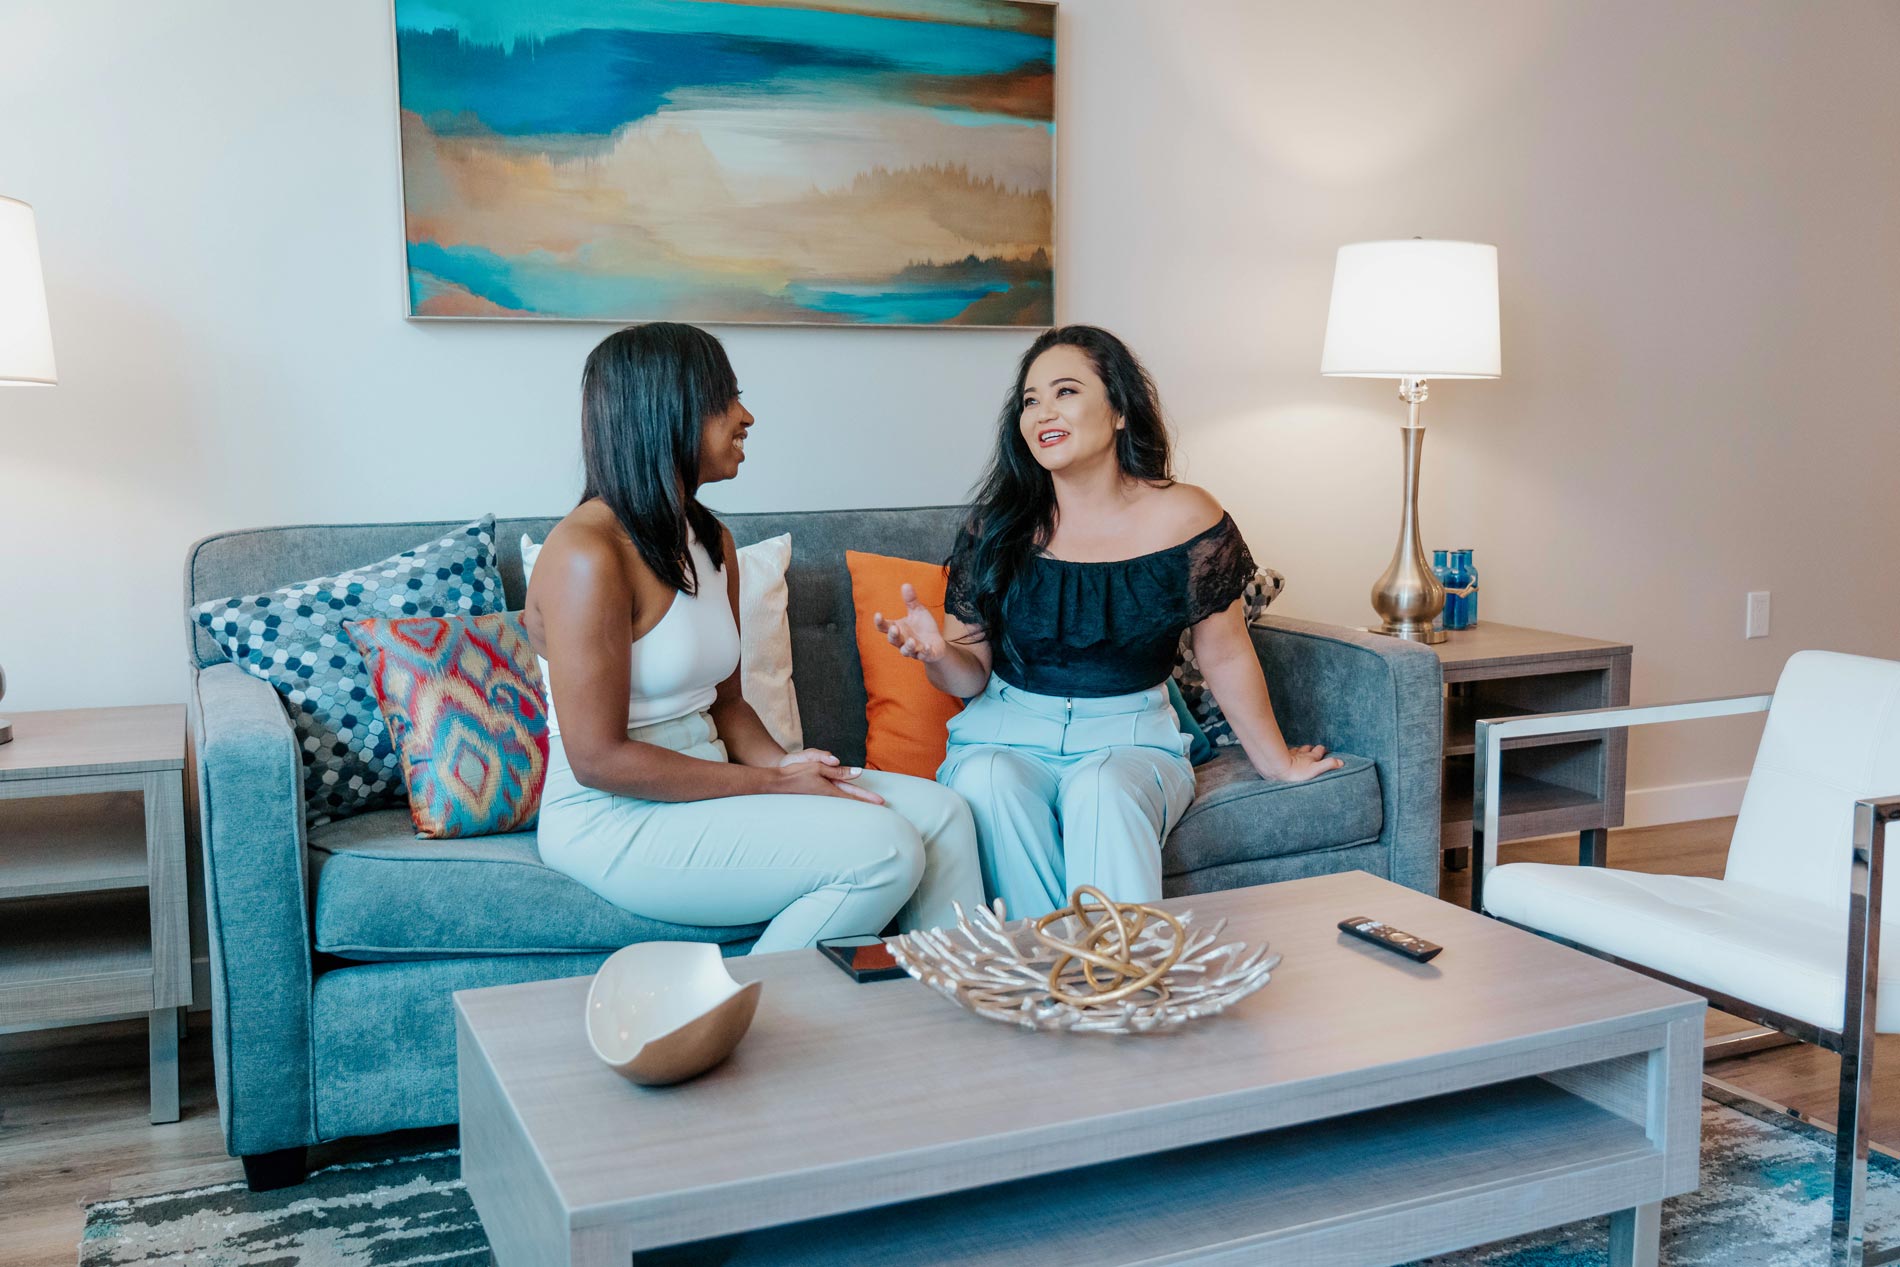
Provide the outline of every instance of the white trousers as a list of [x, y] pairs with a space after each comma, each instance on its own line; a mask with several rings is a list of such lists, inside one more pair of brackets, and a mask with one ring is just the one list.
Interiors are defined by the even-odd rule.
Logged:
[[1003, 897], [1009, 918], [1038, 917], [1067, 905], [1074, 887], [1089, 883], [1120, 902], [1151, 902], [1162, 897], [1162, 845], [1194, 799], [1195, 778], [1165, 685], [1117, 697], [1064, 699], [1020, 690], [992, 676], [986, 690], [950, 722], [950, 745], [937, 779], [967, 800], [974, 815], [984, 882], [990, 895]]
[[[895, 917], [903, 930], [954, 924], [953, 901], [969, 908], [983, 900], [971, 811], [955, 793], [925, 779], [867, 770], [857, 783], [886, 799], [884, 807], [836, 797], [761, 795], [678, 802], [648, 801], [585, 788], [573, 777], [558, 737], [553, 738], [538, 830], [542, 860], [616, 905], [644, 917], [673, 923], [724, 926], [770, 921], [753, 949], [755, 954], [809, 946], [826, 937], [878, 933]], [[629, 737], [710, 761], [728, 759], [708, 713], [629, 730]]]

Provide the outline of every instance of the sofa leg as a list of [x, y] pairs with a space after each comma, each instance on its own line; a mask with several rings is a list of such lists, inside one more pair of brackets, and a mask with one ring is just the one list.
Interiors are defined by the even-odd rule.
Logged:
[[253, 1192], [262, 1192], [295, 1186], [304, 1182], [307, 1176], [307, 1148], [300, 1146], [265, 1153], [248, 1155], [241, 1158], [248, 1188]]

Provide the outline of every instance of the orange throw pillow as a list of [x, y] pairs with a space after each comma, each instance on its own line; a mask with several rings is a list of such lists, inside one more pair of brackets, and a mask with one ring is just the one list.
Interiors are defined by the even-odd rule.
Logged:
[[855, 630], [867, 699], [866, 767], [931, 779], [946, 756], [948, 723], [964, 704], [929, 683], [923, 664], [902, 656], [873, 628], [872, 615], [880, 610], [888, 618], [904, 613], [901, 586], [908, 581], [916, 590], [919, 601], [942, 621], [947, 577], [943, 565], [847, 550], [846, 555], [856, 617]]

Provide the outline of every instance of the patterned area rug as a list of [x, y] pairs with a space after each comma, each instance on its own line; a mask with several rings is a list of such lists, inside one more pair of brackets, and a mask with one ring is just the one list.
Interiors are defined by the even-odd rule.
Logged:
[[[161, 1264], [183, 1267], [413, 1267], [488, 1263], [487, 1243], [459, 1179], [459, 1156], [452, 1149], [379, 1162], [342, 1165], [317, 1171], [303, 1187], [251, 1195], [240, 1182], [89, 1206], [79, 1267]], [[1703, 1168], [1701, 1189], [1664, 1205], [1662, 1259], [1673, 1267], [1808, 1267], [1825, 1262], [1831, 1195], [1832, 1136], [1708, 1087], [1703, 1105]], [[1435, 1257], [1416, 1267], [1596, 1267], [1607, 1262], [1607, 1218], [1596, 1218], [1455, 1255]], [[1870, 1240], [1885, 1247], [1888, 1230], [1900, 1226], [1900, 1162], [1876, 1154], [1869, 1177]]]
[[[1694, 1192], [1664, 1202], [1660, 1259], [1671, 1267], [1823, 1267], [1827, 1262], [1832, 1203], [1833, 1134], [1704, 1083], [1701, 1186]], [[1608, 1217], [1600, 1217], [1467, 1251], [1428, 1259], [1412, 1267], [1597, 1267], [1608, 1262]], [[1900, 1226], [1900, 1162], [1881, 1153], [1870, 1157], [1867, 1204], [1869, 1244], [1885, 1249], [1892, 1230]]]
[[161, 1264], [180, 1267], [402, 1267], [440, 1264], [447, 1267], [489, 1263], [488, 1243], [461, 1182], [459, 1153], [447, 1149], [384, 1161], [338, 1165], [314, 1171], [304, 1185], [253, 1195], [242, 1181], [90, 1205], [79, 1253], [80, 1267], [116, 1267], [123, 1264]]

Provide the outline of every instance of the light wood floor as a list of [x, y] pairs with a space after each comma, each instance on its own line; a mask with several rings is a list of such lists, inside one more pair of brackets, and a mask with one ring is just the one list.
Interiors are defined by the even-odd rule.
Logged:
[[[146, 1041], [142, 1026], [122, 1023], [0, 1038], [0, 1262], [7, 1267], [74, 1267], [86, 1202], [242, 1179], [241, 1165], [225, 1155], [219, 1126], [208, 1040], [200, 1014], [182, 1049], [182, 1121], [156, 1128], [147, 1124]], [[1761, 1095], [1831, 1122], [1836, 1098], [1837, 1057], [1799, 1045], [1711, 1064], [1708, 1071]], [[1611, 862], [1628, 869], [1720, 875], [1733, 819], [1612, 833]], [[1876, 1064], [1875, 1139], [1900, 1148], [1900, 1036], [1881, 1039]], [[426, 1150], [454, 1140], [452, 1127], [320, 1148], [312, 1152], [313, 1165]], [[1505, 847], [1506, 860], [1575, 861], [1574, 842], [1552, 841]], [[1468, 895], [1468, 873], [1446, 873], [1442, 896], [1461, 903]], [[1712, 1014], [1711, 1032], [1735, 1025]]]

